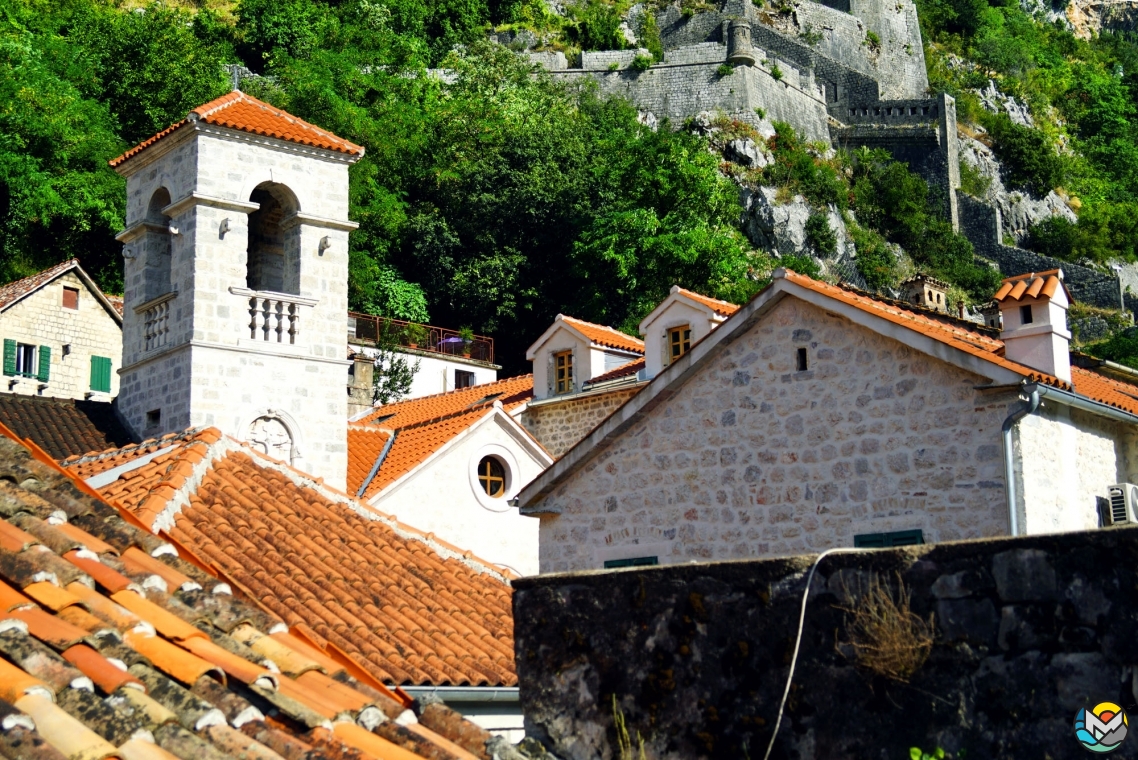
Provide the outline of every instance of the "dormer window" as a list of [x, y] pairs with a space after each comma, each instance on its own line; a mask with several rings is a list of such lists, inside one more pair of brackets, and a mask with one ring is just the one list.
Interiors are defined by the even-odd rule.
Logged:
[[573, 388], [573, 355], [572, 351], [562, 351], [554, 354], [555, 386], [555, 394], [564, 394], [572, 392]]
[[691, 330], [689, 324], [668, 329], [669, 357], [669, 362], [675, 362], [690, 350]]

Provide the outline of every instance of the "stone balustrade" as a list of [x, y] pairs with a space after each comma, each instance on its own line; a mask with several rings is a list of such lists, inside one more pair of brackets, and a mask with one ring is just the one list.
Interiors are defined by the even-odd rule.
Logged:
[[250, 289], [232, 287], [230, 292], [248, 299], [248, 310], [250, 317], [248, 325], [250, 339], [273, 343], [295, 345], [300, 335], [302, 307], [310, 307], [316, 304], [316, 300], [289, 294], [267, 291], [254, 291]]
[[177, 292], [170, 292], [136, 307], [135, 312], [141, 314], [143, 318], [144, 351], [149, 351], [161, 348], [167, 345], [169, 338], [169, 319], [171, 302], [176, 298]]

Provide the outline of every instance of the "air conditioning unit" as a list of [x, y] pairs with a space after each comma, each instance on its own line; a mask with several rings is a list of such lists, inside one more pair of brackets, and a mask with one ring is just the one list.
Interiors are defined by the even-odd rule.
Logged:
[[1108, 526], [1138, 523], [1138, 485], [1127, 483], [1110, 485], [1108, 489], [1109, 501], [1109, 506], [1102, 516], [1103, 526]]

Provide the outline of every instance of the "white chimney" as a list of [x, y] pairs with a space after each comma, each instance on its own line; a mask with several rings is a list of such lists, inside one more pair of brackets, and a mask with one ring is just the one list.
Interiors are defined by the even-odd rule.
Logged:
[[1064, 276], [1061, 268], [1049, 271], [1022, 275], [1006, 279], [993, 298], [999, 305], [1003, 323], [1001, 337], [1005, 344], [1005, 355], [1007, 359], [1054, 376], [1066, 382], [1071, 382], [1069, 347], [1071, 335], [1067, 326], [1067, 310], [1070, 304], [1070, 295], [1063, 283]]

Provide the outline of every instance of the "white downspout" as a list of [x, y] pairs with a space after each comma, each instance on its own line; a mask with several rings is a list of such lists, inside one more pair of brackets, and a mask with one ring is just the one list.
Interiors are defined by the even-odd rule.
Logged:
[[1010, 536], [1017, 536], [1019, 532], [1017, 508], [1017, 497], [1014, 472], [1014, 448], [1012, 435], [1014, 427], [1021, 419], [1036, 412], [1040, 405], [1040, 395], [1038, 386], [1033, 386], [1026, 403], [1007, 417], [1004, 421], [1002, 426], [1005, 472], [1005, 489], [1007, 504], [1009, 532]]

